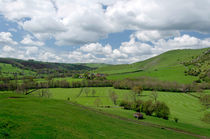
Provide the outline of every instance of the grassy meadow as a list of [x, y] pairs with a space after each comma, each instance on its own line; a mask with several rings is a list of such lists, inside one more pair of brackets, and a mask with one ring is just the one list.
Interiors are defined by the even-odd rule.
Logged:
[[[204, 123], [201, 119], [206, 111], [202, 105], [200, 104], [199, 99], [192, 96], [188, 94], [183, 93], [163, 92], [158, 92], [158, 100], [161, 101], [165, 102], [169, 107], [171, 112], [170, 119], [172, 122], [175, 117], [178, 118], [180, 123], [190, 124], [196, 126], [207, 128], [209, 124]], [[87, 96], [84, 91], [80, 95], [81, 88], [75, 88], [67, 89], [61, 88], [49, 89], [50, 94], [51, 92], [51, 96], [50, 98], [62, 100], [67, 100], [69, 97], [69, 100], [86, 106], [95, 107], [94, 101], [99, 97], [101, 101], [101, 105], [105, 106], [109, 106], [116, 107], [119, 109], [122, 109], [114, 105], [109, 96], [109, 91], [112, 90], [116, 92], [118, 96], [118, 105], [122, 99], [130, 99], [130, 90], [125, 90], [115, 89], [108, 87], [107, 88], [101, 87], [94, 87], [96, 88], [87, 88], [89, 89], [89, 93]], [[151, 91], [144, 91], [142, 95], [137, 98], [139, 99], [146, 100], [151, 99]], [[31, 94], [37, 96], [39, 92], [40, 91], [36, 91]], [[92, 92], [92, 91], [93, 89], [97, 92], [96, 93], [93, 97]]]
[[28, 138], [32, 139], [39, 138], [56, 138], [60, 139], [71, 138], [131, 138], [144, 138], [148, 139], [153, 138], [159, 139], [168, 138], [180, 138], [184, 139], [193, 138], [197, 138], [190, 135], [183, 134], [168, 130], [164, 130], [159, 128], [137, 124], [136, 123], [101, 114], [94, 111], [91, 111], [70, 103], [68, 101], [51, 99], [47, 99], [30, 96], [26, 96], [16, 95], [9, 93], [5, 93], [0, 96], [0, 138]]

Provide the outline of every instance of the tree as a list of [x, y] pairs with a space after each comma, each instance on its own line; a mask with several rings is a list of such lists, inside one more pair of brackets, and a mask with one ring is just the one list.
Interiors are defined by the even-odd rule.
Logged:
[[167, 119], [169, 118], [170, 111], [168, 106], [163, 102], [161, 102], [157, 101], [155, 105], [155, 115], [160, 118]]
[[114, 91], [110, 91], [109, 96], [112, 101], [114, 104], [115, 106], [117, 103], [118, 96]]
[[156, 103], [158, 96], [158, 95], [157, 91], [153, 91], [150, 96], [155, 102]]
[[135, 86], [132, 88], [133, 92], [134, 92], [140, 96], [141, 92], [142, 94], [143, 88], [140, 86]]
[[88, 88], [84, 88], [84, 91], [85, 93], [87, 97], [90, 91], [90, 89]]
[[155, 110], [155, 107], [151, 100], [147, 100], [149, 101], [144, 102], [143, 107], [143, 112], [147, 113], [145, 114], [151, 116]]

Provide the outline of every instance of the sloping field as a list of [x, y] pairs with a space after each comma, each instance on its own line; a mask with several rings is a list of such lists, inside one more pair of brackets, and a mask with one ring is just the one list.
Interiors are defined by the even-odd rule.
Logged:
[[159, 139], [168, 138], [197, 138], [193, 136], [171, 130], [163, 130], [163, 129], [150, 126], [146, 126], [114, 117], [102, 114], [95, 111], [91, 111], [78, 106], [68, 102], [68, 101], [38, 98], [34, 97], [28, 97], [19, 95], [9, 94], [1, 94], [0, 97], [0, 138], [31, 138], [29, 139], [38, 138], [62, 138], [60, 139], [69, 138], [134, 138], [161, 138]]

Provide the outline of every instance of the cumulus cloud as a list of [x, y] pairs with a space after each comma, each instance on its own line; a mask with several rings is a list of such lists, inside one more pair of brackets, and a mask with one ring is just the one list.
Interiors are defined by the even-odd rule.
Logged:
[[[186, 34], [181, 36], [180, 31], [193, 31], [201, 33], [210, 33], [210, 0], [204, 0], [200, 1], [196, 0], [185, 0], [184, 2], [180, 0], [117, 0], [91, 0], [89, 1], [79, 0], [4, 0], [0, 2], [0, 13], [9, 21], [15, 22], [21, 27], [17, 30], [12, 28], [8, 29], [14, 33], [23, 30], [29, 35], [24, 36], [20, 43], [14, 41], [10, 32], [0, 32], [0, 44], [2, 53], [0, 55], [6, 57], [14, 55], [9, 54], [14, 51], [18, 53], [13, 57], [27, 59], [34, 59], [38, 60], [74, 63], [81, 62], [125, 63], [130, 63], [145, 59], [159, 54], [166, 51], [175, 49], [198, 48], [210, 47], [210, 38], [200, 39]], [[130, 36], [130, 40], [126, 42], [122, 42], [118, 48], [113, 48], [110, 44], [103, 45], [97, 42], [101, 39], [105, 38], [111, 33], [116, 33], [125, 31], [126, 30], [132, 30], [134, 33]], [[50, 39], [55, 40], [55, 44], [59, 46], [79, 46], [71, 52], [59, 51], [53, 51], [45, 46], [45, 39]]]
[[5, 52], [9, 52], [7, 53], [11, 52], [14, 52], [15, 50], [11, 47], [7, 45], [5, 46], [1, 49]]
[[9, 32], [0, 32], [0, 45], [15, 45], [18, 43], [12, 39], [12, 34]]
[[24, 36], [23, 40], [20, 42], [25, 45], [31, 45], [42, 46], [45, 44], [43, 42], [39, 41], [34, 41], [32, 36], [28, 34], [29, 35]]
[[180, 35], [179, 31], [166, 31], [150, 30], [144, 30], [142, 31], [137, 31], [137, 32], [133, 34], [135, 38], [136, 37], [138, 40], [145, 41], [155, 41], [161, 39], [166, 39], [172, 37], [180, 36]]
[[[163, 36], [174, 35], [170, 30], [190, 30], [210, 33], [210, 7], [210, 0], [204, 0], [200, 1], [196, 0], [185, 0], [185, 2], [178, 0], [169, 1], [167, 0], [121, 0], [93, 0], [89, 1], [77, 0], [55, 0], [51, 1], [47, 0], [17, 0], [15, 1], [0, 1], [0, 13], [5, 17], [20, 24], [25, 30], [29, 31], [41, 39], [46, 39], [51, 37], [55, 38], [57, 45], [78, 45], [95, 42], [102, 38], [106, 38], [109, 33], [125, 31], [129, 29], [139, 31], [137, 36], [144, 41], [148, 41], [154, 39], [159, 39]], [[148, 30], [159, 30], [157, 31], [150, 31], [153, 35], [148, 38]], [[147, 30], [147, 32], [142, 32], [143, 30]]]
[[[210, 45], [210, 38], [205, 39], [201, 39], [187, 35], [178, 36], [176, 37], [165, 40], [166, 39], [161, 39], [154, 41], [150, 44], [138, 41], [138, 37], [137, 39], [134, 34], [132, 34], [129, 41], [127, 42], [123, 42], [119, 48], [115, 49], [114, 49], [109, 45], [104, 45], [104, 46], [98, 43], [93, 43], [86, 45], [82, 46], [74, 51], [69, 53], [68, 57], [70, 61], [71, 62], [75, 63], [76, 62], [93, 62], [110, 63], [115, 64], [132, 63], [147, 59], [148, 58], [158, 55], [162, 53], [170, 50], [181, 49], [193, 49], [209, 47]], [[105, 52], [103, 51], [107, 51], [107, 53]]]

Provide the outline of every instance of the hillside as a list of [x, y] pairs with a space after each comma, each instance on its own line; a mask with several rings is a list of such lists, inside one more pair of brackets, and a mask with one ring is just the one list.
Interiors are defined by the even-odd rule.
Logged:
[[122, 119], [108, 114], [104, 114], [96, 111], [88, 110], [84, 108], [74, 104], [67, 101], [62, 101], [50, 99], [46, 99], [35, 97], [22, 96], [18, 95], [10, 94], [1, 94], [0, 97], [0, 128], [0, 138], [66, 138], [121, 138], [161, 138], [159, 139], [166, 138], [197, 138], [193, 135], [183, 132], [179, 132], [175, 130], [164, 130], [159, 127], [155, 127], [150, 125], [146, 125], [130, 121], [123, 118]]
[[44, 62], [31, 60], [24, 60], [9, 58], [0, 58], [0, 71], [4, 77], [7, 76], [12, 76], [12, 77], [17, 75], [20, 76], [33, 76], [40, 75], [45, 76], [46, 74], [60, 77], [65, 74], [67, 74], [67, 76], [71, 75], [75, 72], [77, 72], [91, 70], [95, 69], [95, 68], [84, 65], [78, 64], [57, 63]]
[[183, 64], [181, 63], [189, 60], [193, 57], [199, 56], [200, 55], [208, 49], [209, 48], [205, 48], [203, 49], [193, 49], [175, 50], [169, 51], [159, 55], [143, 61], [131, 64], [113, 65], [100, 68], [96, 70], [98, 72], [114, 74], [117, 73], [131, 72], [137, 70], [152, 70], [166, 67], [170, 67], [179, 66]]
[[[185, 71], [189, 68], [184, 65], [184, 62], [190, 61], [196, 57], [200, 57], [210, 48], [207, 48], [203, 49], [195, 49], [175, 50], [166, 52], [162, 54], [146, 60], [144, 61], [139, 62], [131, 64], [117, 65], [113, 65], [100, 68], [95, 71], [96, 72], [105, 73], [109, 74], [108, 78], [111, 79], [122, 79], [130, 77], [148, 76], [157, 78], [163, 80], [170, 81], [174, 81], [182, 83], [191, 83], [194, 81], [199, 79], [199, 77], [197, 76], [185, 75]], [[209, 69], [209, 65], [205, 64], [207, 66], [203, 66], [204, 70], [205, 70]], [[209, 57], [205, 59], [207, 60], [206, 61], [210, 61]]]

